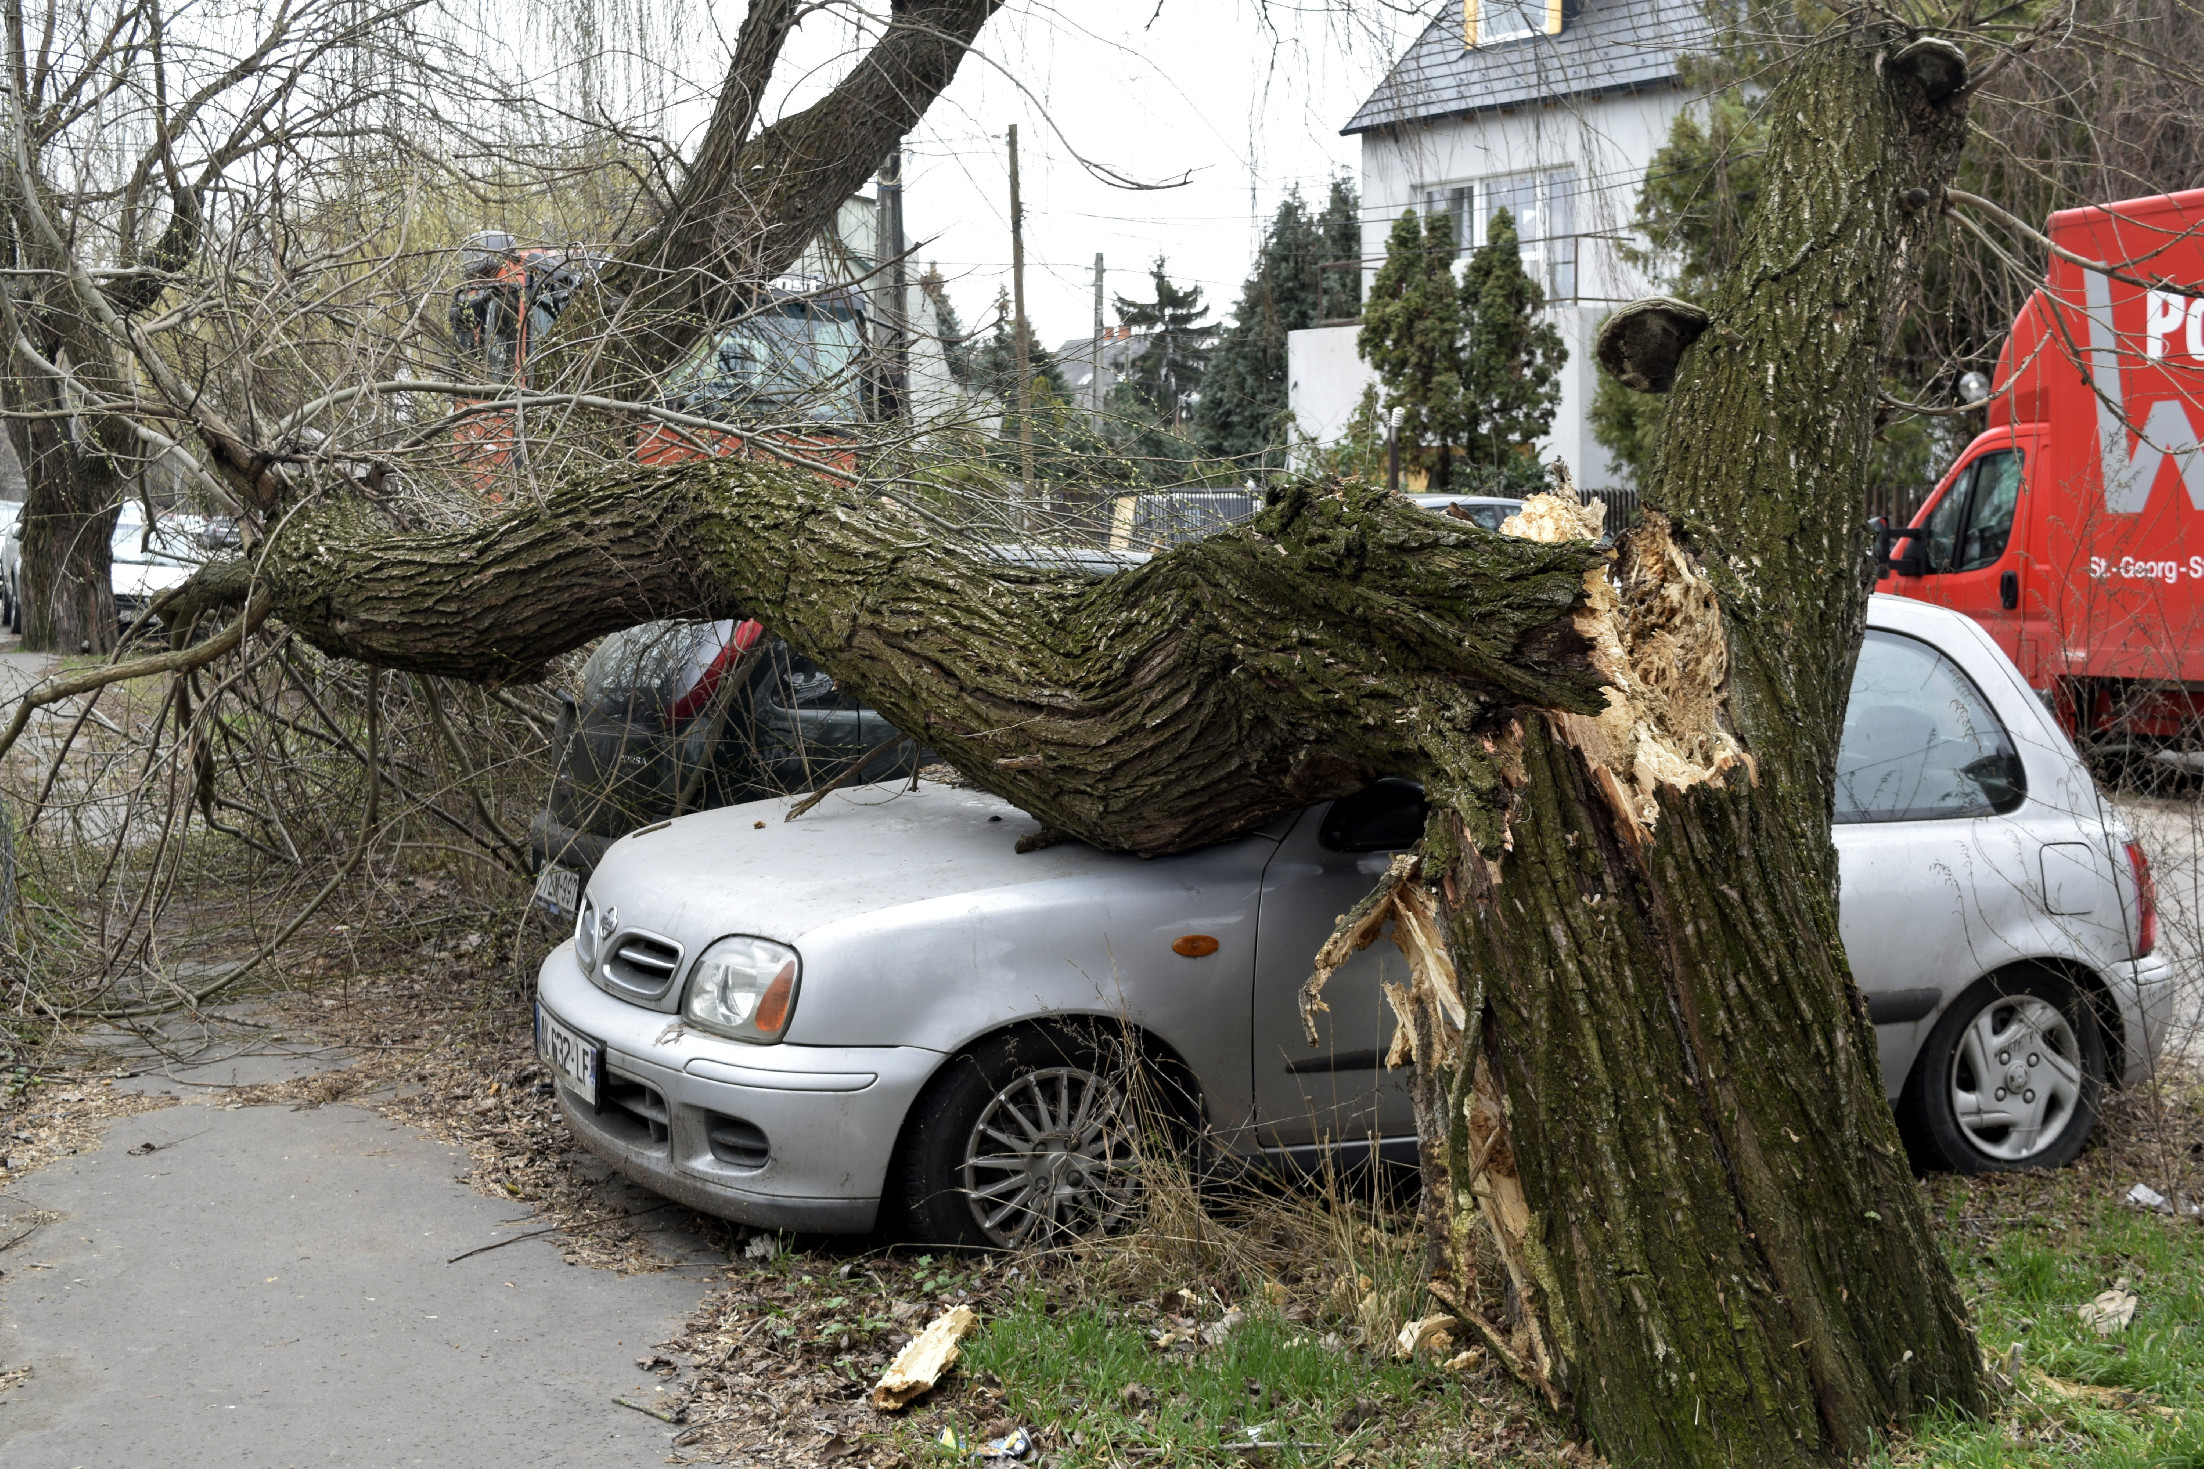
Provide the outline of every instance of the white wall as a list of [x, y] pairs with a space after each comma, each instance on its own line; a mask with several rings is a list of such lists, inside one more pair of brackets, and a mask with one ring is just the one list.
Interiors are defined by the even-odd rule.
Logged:
[[1637, 195], [1653, 153], [1666, 143], [1673, 120], [1692, 100], [1681, 88], [1609, 94], [1362, 135], [1363, 245], [1366, 284], [1374, 275], [1392, 225], [1407, 208], [1423, 209], [1425, 190], [1497, 175], [1569, 167], [1578, 175], [1573, 227], [1577, 235], [1577, 298], [1551, 307], [1570, 354], [1562, 375], [1562, 398], [1551, 433], [1539, 449], [1566, 459], [1584, 486], [1603, 489], [1622, 482], [1585, 422], [1598, 371], [1589, 356], [1598, 323], [1612, 307], [1650, 293], [1650, 284], [1617, 252], [1616, 242], [1630, 239]]
[[1357, 354], [1355, 343], [1359, 327], [1351, 324], [1292, 331], [1288, 333], [1289, 408], [1294, 420], [1294, 433], [1327, 444], [1342, 438], [1366, 387], [1375, 383], [1375, 376]]

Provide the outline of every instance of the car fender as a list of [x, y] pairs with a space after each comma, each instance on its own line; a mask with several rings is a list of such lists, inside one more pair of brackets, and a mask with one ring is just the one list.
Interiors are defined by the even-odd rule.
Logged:
[[[1257, 888], [1268, 842], [1210, 850], [1208, 862], [1175, 862], [1177, 881], [1157, 882], [1167, 864], [1145, 864], [1148, 881], [1128, 883], [1100, 873], [942, 897], [837, 920], [802, 935], [804, 980], [787, 1038], [791, 1043], [818, 1045], [917, 1045], [949, 1055], [1009, 1026], [1078, 1017], [1137, 1028], [1182, 1060], [1202, 1080], [1211, 1119], [1225, 1125], [1241, 1121], [1251, 1098], [1248, 1029], [1252, 991]], [[1172, 946], [1195, 934], [1216, 940], [1215, 950], [1190, 956]]]

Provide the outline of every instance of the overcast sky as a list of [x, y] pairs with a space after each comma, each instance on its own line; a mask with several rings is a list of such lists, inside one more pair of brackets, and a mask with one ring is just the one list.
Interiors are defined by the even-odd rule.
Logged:
[[[1093, 256], [1104, 253], [1110, 293], [1146, 295], [1148, 262], [1163, 253], [1177, 282], [1200, 284], [1219, 321], [1229, 312], [1250, 266], [1260, 226], [1293, 184], [1319, 204], [1335, 174], [1359, 177], [1359, 142], [1338, 132], [1435, 7], [1314, 0], [1263, 5], [1242, 0], [1137, 0], [1076, 9], [1029, 3], [1010, 6], [983, 31], [979, 47], [906, 145], [906, 221], [917, 267], [938, 262], [968, 329], [988, 319], [997, 289], [1009, 285], [1010, 240], [1005, 129], [1018, 124], [1025, 212], [1028, 308], [1038, 340], [1050, 346], [1091, 332]], [[1183, 187], [1141, 192], [1114, 187], [1080, 165], [1080, 159], [1148, 183], [1186, 177]]]

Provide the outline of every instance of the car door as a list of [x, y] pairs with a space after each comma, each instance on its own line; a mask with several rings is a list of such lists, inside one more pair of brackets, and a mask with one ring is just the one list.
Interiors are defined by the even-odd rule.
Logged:
[[1902, 579], [1901, 592], [1970, 616], [1986, 629], [2008, 656], [2018, 658], [2028, 564], [2026, 540], [2027, 516], [2022, 513], [2029, 445], [2021, 438], [1984, 449], [1955, 468], [1926, 517], [1925, 576]]
[[[1995, 661], [1994, 651], [1872, 626], [1861, 647], [1839, 751], [1833, 833], [1841, 875], [1840, 927], [1854, 977], [1874, 1021], [1885, 1088], [1894, 1099], [1936, 1014], [1974, 980], [2015, 960], [2087, 953], [2080, 928], [2118, 915], [2056, 910], [2095, 908], [2094, 880], [2105, 856], [2088, 845], [2066, 782], [2044, 778], [2051, 766], [2042, 758], [2024, 760], [2022, 746], [2039, 734], [2017, 706], [2001, 718], [1995, 700], [2012, 698], [2011, 680], [1976, 679], [1952, 653]], [[1945, 630], [1974, 637], [1963, 625], [1944, 620]]]
[[1337, 919], [1373, 889], [1395, 852], [1412, 847], [1423, 831], [1425, 809], [1421, 789], [1406, 781], [1383, 781], [1362, 794], [1301, 812], [1265, 868], [1260, 896], [1251, 1025], [1251, 1060], [1260, 1145], [1312, 1159], [1326, 1145], [1337, 1145], [1350, 1157], [1375, 1137], [1413, 1140], [1415, 1128], [1405, 1069], [1390, 1072], [1381, 1066], [1397, 1025], [1380, 986], [1408, 981], [1406, 961], [1390, 939], [1380, 939], [1334, 972], [1323, 993], [1328, 1011], [1317, 1014], [1318, 1042], [1312, 1048], [1304, 1034], [1297, 1000], [1316, 954], [1331, 934]]

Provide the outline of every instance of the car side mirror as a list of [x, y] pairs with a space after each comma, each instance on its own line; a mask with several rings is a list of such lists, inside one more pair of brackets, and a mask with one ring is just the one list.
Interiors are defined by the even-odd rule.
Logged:
[[1319, 831], [1319, 843], [1329, 851], [1348, 853], [1406, 850], [1422, 839], [1428, 815], [1428, 806], [1421, 783], [1397, 777], [1385, 777], [1356, 793], [1335, 801], [1325, 815]]

